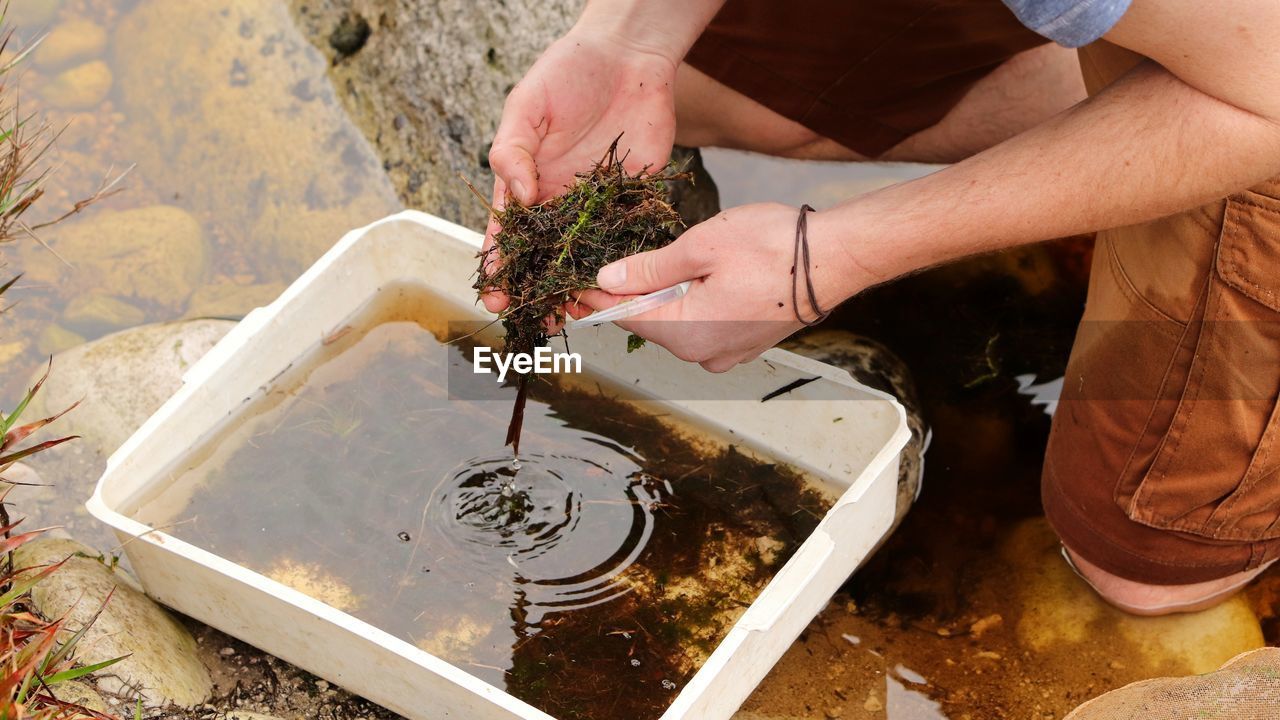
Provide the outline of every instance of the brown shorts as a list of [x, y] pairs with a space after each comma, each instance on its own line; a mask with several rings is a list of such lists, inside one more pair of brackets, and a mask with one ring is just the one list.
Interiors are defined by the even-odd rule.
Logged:
[[689, 65], [777, 112], [867, 157], [876, 157], [913, 134], [938, 123], [976, 82], [1018, 53], [1048, 42], [1020, 24], [999, 0], [729, 0], [685, 58]]
[[[1047, 517], [1067, 547], [1104, 570], [1138, 582], [1186, 585], [1255, 568], [1280, 555], [1280, 216], [1280, 180], [1254, 189], [1157, 222], [1098, 233], [1087, 308], [1073, 349], [1052, 429], [1041, 490]], [[977, 80], [1016, 53], [1045, 42], [1020, 26], [999, 0], [840, 0], [816, 1], [730, 0], [686, 59], [691, 65], [771, 109], [871, 158], [941, 119]], [[1081, 63], [1092, 92], [1115, 80], [1141, 58], [1101, 42], [1081, 51]]]

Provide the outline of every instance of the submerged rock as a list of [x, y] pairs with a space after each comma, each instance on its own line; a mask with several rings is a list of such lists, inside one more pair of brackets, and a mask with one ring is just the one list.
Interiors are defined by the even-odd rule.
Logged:
[[1031, 651], [1042, 654], [1047, 673], [1055, 662], [1078, 662], [1079, 657], [1071, 648], [1094, 645], [1099, 636], [1109, 637], [1113, 661], [1123, 666], [1137, 665], [1149, 675], [1210, 672], [1238, 654], [1265, 644], [1258, 620], [1245, 598], [1238, 596], [1206, 611], [1158, 617], [1136, 617], [1108, 605], [1072, 571], [1060, 554], [1060, 542], [1042, 517], [1015, 527], [1001, 548], [1002, 557], [1012, 566], [1010, 575], [1023, 581], [1014, 591], [1020, 596], [1024, 610], [1015, 627], [1019, 641]]
[[55, 19], [64, 0], [12, 0], [8, 6], [5, 21], [25, 31], [38, 31]]
[[136, 306], [112, 296], [98, 293], [92, 293], [74, 297], [64, 309], [62, 319], [73, 330], [92, 335], [99, 335], [113, 330], [117, 330], [142, 324], [146, 318], [145, 312]]
[[38, 539], [15, 551], [14, 564], [24, 569], [45, 566], [67, 559], [64, 565], [35, 586], [31, 595], [35, 610], [46, 619], [66, 617], [68, 631], [77, 631], [101, 611], [73, 652], [78, 663], [92, 664], [127, 656], [95, 679], [106, 692], [121, 694], [137, 693], [149, 707], [170, 703], [189, 708], [210, 698], [214, 686], [207, 670], [198, 659], [195, 641], [182, 625], [138, 589], [137, 583], [118, 568], [112, 568], [98, 559], [100, 553], [85, 545], [70, 539]]
[[85, 337], [58, 324], [49, 324], [41, 332], [36, 342], [37, 349], [44, 355], [53, 355], [65, 351], [82, 344], [86, 341]]
[[[225, 0], [215, 3], [180, 3], [169, 0], [144, 0], [122, 20], [117, 33], [131, 42], [115, 50], [124, 110], [138, 128], [126, 150], [153, 184], [174, 190], [193, 211], [246, 254], [264, 279], [291, 279], [347, 231], [398, 209], [393, 191], [366, 141], [347, 119], [325, 77], [325, 59], [298, 34], [284, 5], [253, 0]], [[179, 35], [192, 42], [173, 43]], [[204, 29], [192, 35], [192, 25]]]
[[39, 94], [53, 107], [65, 110], [87, 110], [98, 106], [107, 96], [113, 84], [113, 77], [110, 67], [104, 62], [96, 60], [63, 71], [48, 82], [39, 87]]
[[199, 287], [191, 296], [185, 316], [189, 318], [214, 318], [239, 319], [255, 308], [265, 306], [279, 297], [286, 287], [283, 283], [273, 283], [246, 285], [223, 283]]
[[904, 405], [911, 436], [901, 455], [894, 529], [899, 525], [919, 495], [921, 487], [928, 430], [910, 371], [903, 361], [881, 343], [846, 331], [819, 329], [795, 335], [779, 345], [785, 349], [848, 371], [858, 382], [896, 397]]
[[47, 35], [33, 54], [32, 58], [37, 67], [46, 70], [56, 70], [61, 69], [73, 63], [95, 58], [102, 54], [106, 47], [108, 40], [106, 30], [96, 23], [84, 18], [73, 18], [59, 24]]
[[51, 230], [46, 240], [54, 252], [34, 243], [24, 243], [19, 250], [27, 278], [56, 286], [66, 294], [78, 296], [94, 291], [120, 298], [130, 299], [169, 309], [180, 308], [204, 274], [208, 255], [202, 230], [198, 222], [186, 211], [172, 206], [158, 205], [122, 211], [100, 210], [86, 218]]

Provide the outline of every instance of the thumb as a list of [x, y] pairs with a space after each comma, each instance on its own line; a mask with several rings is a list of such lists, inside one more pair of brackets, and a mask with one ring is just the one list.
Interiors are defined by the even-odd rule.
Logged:
[[493, 171], [507, 186], [516, 200], [525, 206], [536, 203], [538, 192], [537, 168], [534, 157], [541, 145], [543, 134], [548, 123], [541, 103], [530, 102], [519, 85], [508, 98], [502, 118], [489, 153], [489, 162]]
[[597, 283], [601, 289], [614, 294], [645, 294], [666, 288], [684, 281], [702, 277], [706, 268], [700, 254], [694, 252], [692, 243], [677, 241], [662, 248], [636, 254], [609, 264], [602, 268], [597, 275]]

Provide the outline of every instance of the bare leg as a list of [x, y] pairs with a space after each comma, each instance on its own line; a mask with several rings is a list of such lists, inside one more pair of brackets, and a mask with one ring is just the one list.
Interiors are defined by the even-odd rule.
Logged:
[[[1055, 45], [1046, 45], [1018, 54], [975, 85], [958, 104], [938, 124], [913, 135], [875, 160], [927, 162], [955, 162], [1007, 139], [1086, 98], [1075, 52]], [[719, 146], [791, 158], [845, 161], [871, 160], [773, 111], [685, 64], [676, 75], [677, 143], [695, 147]]]

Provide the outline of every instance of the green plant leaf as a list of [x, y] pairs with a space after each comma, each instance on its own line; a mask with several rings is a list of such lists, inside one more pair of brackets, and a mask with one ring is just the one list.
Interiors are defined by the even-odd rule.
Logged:
[[126, 655], [90, 665], [66, 670], [44, 677], [44, 682], [49, 685], [55, 685], [59, 683], [78, 679], [113, 665], [129, 657]]
[[7, 434], [17, 421], [35, 395], [40, 389], [49, 376], [52, 365], [52, 357], [50, 357], [48, 365], [43, 375], [27, 393], [17, 407], [0, 421], [0, 433]]

